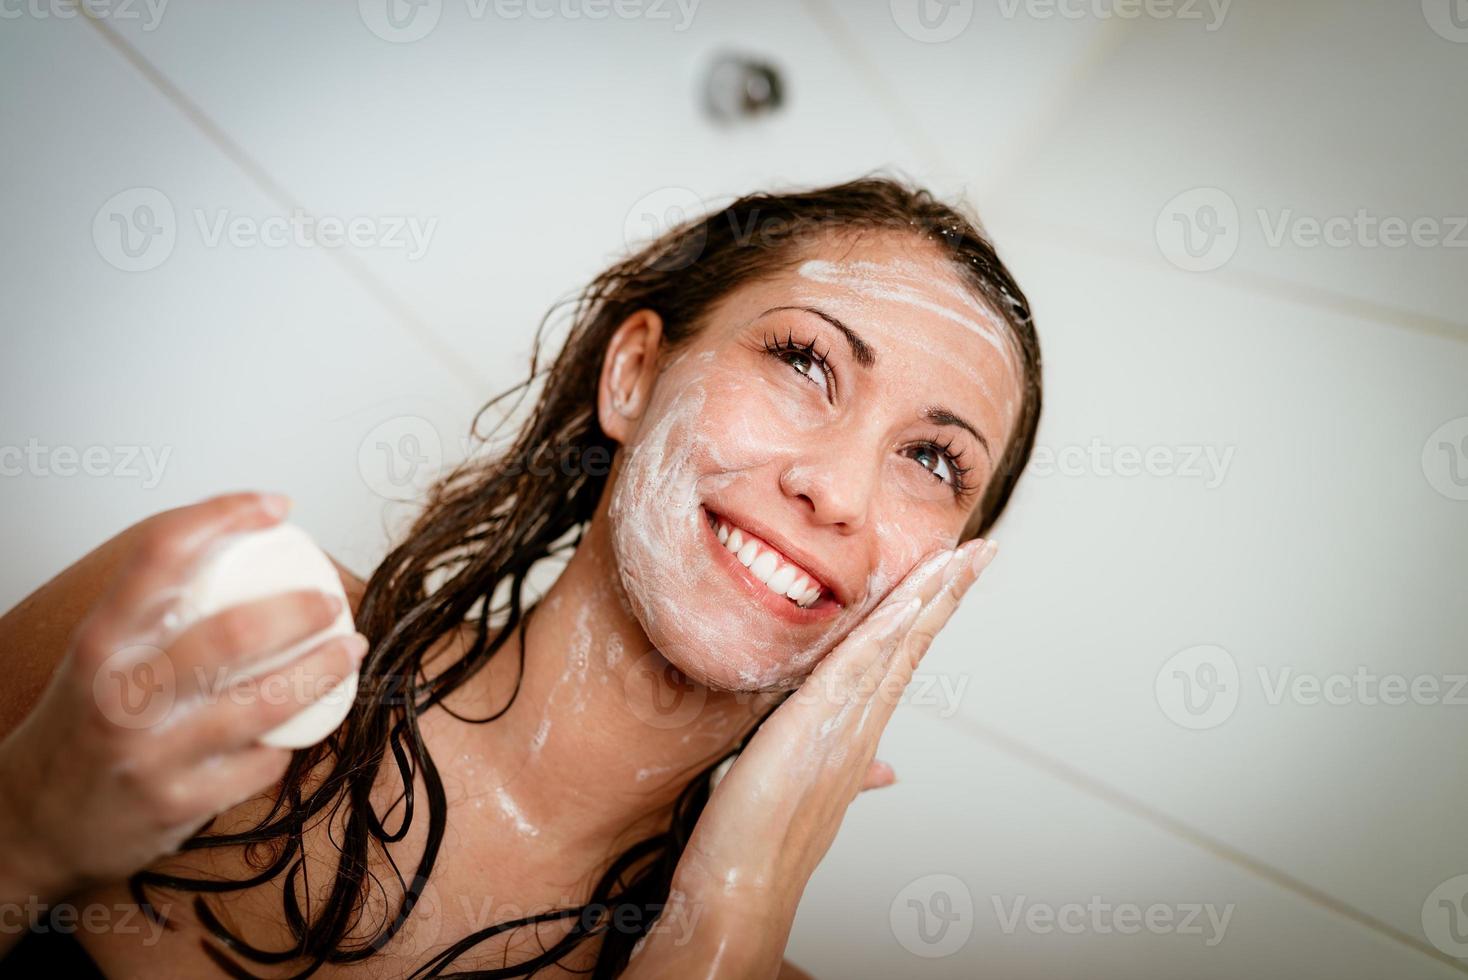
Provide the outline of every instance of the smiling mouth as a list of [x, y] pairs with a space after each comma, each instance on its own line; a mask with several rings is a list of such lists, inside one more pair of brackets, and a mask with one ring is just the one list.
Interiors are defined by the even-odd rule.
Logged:
[[808, 609], [832, 594], [816, 577], [792, 561], [772, 546], [749, 531], [734, 524], [726, 518], [705, 509], [705, 516], [720, 545], [774, 596], [782, 597], [796, 607]]

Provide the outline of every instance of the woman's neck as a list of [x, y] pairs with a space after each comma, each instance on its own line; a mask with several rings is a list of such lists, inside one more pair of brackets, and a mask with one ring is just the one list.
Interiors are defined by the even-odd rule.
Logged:
[[[712, 690], [687, 680], [657, 653], [628, 607], [613, 563], [604, 515], [599, 512], [562, 574], [530, 616], [521, 685], [506, 713], [486, 725], [464, 725], [445, 715], [458, 762], [445, 759], [440, 769], [467, 768], [463, 793], [522, 838], [560, 850], [604, 855], [607, 848], [665, 827], [672, 803], [689, 780], [733, 746], [774, 703], [770, 696]], [[520, 634], [512, 635], [486, 668], [446, 699], [447, 706], [466, 717], [484, 717], [506, 707], [520, 663]]]

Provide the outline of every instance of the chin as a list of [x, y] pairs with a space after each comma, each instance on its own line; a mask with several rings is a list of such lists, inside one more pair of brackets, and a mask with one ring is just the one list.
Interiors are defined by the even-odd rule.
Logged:
[[761, 692], [785, 690], [798, 686], [818, 658], [804, 655], [799, 642], [780, 631], [762, 636], [756, 630], [759, 623], [723, 597], [704, 592], [685, 596], [686, 602], [669, 602], [667, 594], [647, 595], [635, 586], [625, 591], [629, 606], [656, 652], [692, 682], [714, 690], [733, 692]]

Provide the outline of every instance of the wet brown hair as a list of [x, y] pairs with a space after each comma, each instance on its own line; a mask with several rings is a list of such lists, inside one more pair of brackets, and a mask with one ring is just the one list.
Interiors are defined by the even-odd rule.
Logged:
[[[256, 875], [230, 882], [141, 871], [130, 880], [134, 896], [154, 915], [145, 889], [160, 887], [198, 892], [192, 907], [215, 941], [201, 940], [210, 957], [230, 976], [254, 976], [240, 960], [277, 968], [298, 964], [303, 977], [325, 963], [347, 963], [370, 958], [400, 930], [432, 873], [446, 825], [447, 807], [442, 780], [418, 729], [420, 717], [478, 671], [526, 623], [526, 579], [537, 562], [574, 550], [607, 485], [607, 466], [617, 446], [600, 428], [596, 411], [598, 381], [609, 340], [620, 324], [641, 308], [658, 312], [670, 350], [696, 334], [706, 313], [739, 286], [793, 267], [811, 247], [849, 233], [901, 232], [932, 242], [951, 260], [966, 284], [1008, 324], [1022, 370], [1022, 398], [1015, 426], [963, 537], [985, 534], [1003, 511], [1032, 451], [1041, 407], [1041, 354], [1026, 298], [975, 221], [899, 178], [871, 176], [802, 192], [751, 194], [674, 226], [601, 274], [539, 325], [527, 379], [483, 406], [474, 423], [507, 398], [535, 399], [508, 446], [471, 457], [430, 489], [423, 513], [370, 576], [357, 616], [357, 626], [370, 640], [355, 704], [343, 725], [325, 742], [296, 752], [268, 814], [247, 832], [211, 835], [208, 825], [185, 844], [184, 850], [241, 846]], [[616, 977], [667, 901], [674, 869], [708, 798], [713, 771], [744, 742], [721, 753], [681, 790], [667, 829], [610, 858], [587, 903], [494, 925], [465, 937], [419, 967], [412, 976], [524, 977], [601, 936], [592, 977]], [[254, 887], [286, 874], [283, 916], [297, 942], [284, 950], [260, 950], [230, 932], [203, 896]], [[511, 929], [570, 919], [570, 929], [540, 955], [502, 969], [445, 974], [454, 959], [477, 944]], [[303, 833], [314, 817], [347, 808], [335, 878], [325, 901], [299, 906], [296, 887], [304, 882]], [[369, 885], [383, 886], [367, 869], [374, 846], [394, 869], [402, 898], [388, 901], [394, 916], [364, 939], [359, 936]], [[415, 777], [426, 786], [427, 843], [413, 875], [406, 881], [384, 846], [404, 838], [418, 811]], [[425, 654], [467, 622], [475, 633], [464, 655], [430, 678], [423, 670]], [[402, 793], [385, 814], [375, 812], [369, 795], [389, 750], [402, 780]], [[565, 341], [545, 368], [546, 327], [567, 302], [571, 319]], [[386, 822], [400, 803], [404, 809], [395, 827]], [[546, 465], [550, 459], [577, 460], [577, 465]]]

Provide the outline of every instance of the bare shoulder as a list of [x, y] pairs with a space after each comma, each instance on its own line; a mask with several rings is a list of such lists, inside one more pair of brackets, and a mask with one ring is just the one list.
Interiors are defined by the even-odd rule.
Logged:
[[780, 971], [777, 976], [777, 980], [814, 980], [811, 974], [796, 966], [788, 960], [783, 960], [781, 966]]
[[0, 618], [0, 659], [4, 665], [7, 683], [0, 687], [0, 738], [8, 734], [29, 713], [67, 649], [72, 633], [102, 596], [116, 569], [127, 557], [143, 523], [139, 522], [117, 533], [48, 580]]

